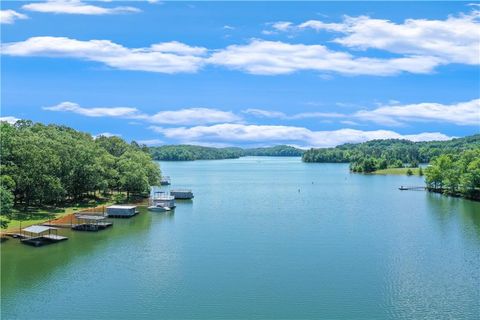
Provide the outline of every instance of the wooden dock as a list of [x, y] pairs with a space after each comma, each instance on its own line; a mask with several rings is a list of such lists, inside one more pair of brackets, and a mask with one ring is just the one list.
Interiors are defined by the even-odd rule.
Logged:
[[21, 238], [21, 243], [37, 247], [63, 241], [68, 239], [67, 237], [58, 235], [58, 230], [57, 228], [39, 225], [34, 225], [29, 227], [28, 227], [21, 230], [21, 233], [17, 234], [13, 234], [13, 237]]
[[27, 237], [23, 239], [21, 239], [21, 242], [25, 244], [37, 247], [62, 241], [69, 239], [67, 237], [50, 234], [51, 235], [46, 234], [48, 235], [44, 235], [36, 237]]

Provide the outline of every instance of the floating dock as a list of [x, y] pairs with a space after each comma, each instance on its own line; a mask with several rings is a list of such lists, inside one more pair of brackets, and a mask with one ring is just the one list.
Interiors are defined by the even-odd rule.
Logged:
[[63, 241], [69, 239], [66, 237], [58, 235], [58, 229], [53, 227], [39, 225], [35, 225], [22, 229], [22, 234], [17, 234], [17, 237], [22, 238], [21, 242], [25, 244], [37, 247]]
[[426, 190], [426, 187], [424, 186], [400, 186], [398, 189], [402, 191], [408, 190], [421, 191]]
[[129, 218], [139, 213], [138, 209], [137, 211], [137, 206], [131, 205], [113, 205], [108, 207], [107, 208], [107, 215], [108, 217], [119, 218]]
[[171, 209], [175, 208], [176, 207], [175, 202], [175, 197], [167, 192], [163, 192], [159, 191], [161, 192], [154, 192], [150, 199], [150, 205], [152, 206], [156, 206], [167, 207]]
[[171, 195], [176, 199], [186, 200], [195, 198], [194, 197], [192, 190], [188, 189], [173, 189], [171, 190], [170, 191], [170, 195]]
[[103, 230], [113, 225], [113, 223], [105, 221], [106, 217], [102, 215], [79, 214], [75, 215], [75, 217], [78, 222], [79, 223], [72, 225], [72, 229], [78, 231], [96, 231]]

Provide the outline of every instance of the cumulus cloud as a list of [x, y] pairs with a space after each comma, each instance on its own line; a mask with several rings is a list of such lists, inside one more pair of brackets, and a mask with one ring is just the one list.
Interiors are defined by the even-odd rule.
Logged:
[[172, 111], [161, 111], [152, 116], [148, 117], [147, 120], [154, 123], [163, 124], [189, 125], [194, 124], [205, 124], [227, 122], [237, 122], [241, 120], [240, 117], [229, 111], [224, 111], [216, 109], [206, 108], [189, 108]]
[[358, 125], [357, 121], [370, 121], [385, 125], [396, 126], [402, 125], [406, 122], [415, 122], [419, 121], [428, 122], [441, 122], [459, 125], [469, 125], [480, 126], [480, 99], [475, 99], [470, 101], [455, 103], [450, 105], [430, 102], [402, 105], [397, 100], [391, 100], [389, 105], [370, 110], [362, 110], [349, 114], [329, 112], [307, 112], [288, 115], [282, 112], [270, 110], [258, 109], [245, 109], [243, 113], [262, 118], [273, 118], [285, 120], [295, 120], [313, 118], [350, 118], [341, 121], [341, 123], [354, 125]]
[[260, 125], [251, 125], [227, 123], [208, 126], [204, 126], [167, 128], [155, 126], [151, 126], [150, 129], [171, 139], [186, 141], [200, 141], [218, 143], [226, 142], [235, 143], [243, 143], [247, 142], [252, 143], [262, 142], [269, 143], [292, 143], [303, 146], [326, 147], [335, 146], [344, 143], [356, 143], [376, 139], [406, 139], [414, 141], [447, 140], [451, 138], [441, 133], [423, 133], [408, 135], [402, 135], [393, 131], [385, 130], [365, 131], [350, 129], [343, 129], [331, 131], [313, 131], [304, 127], [286, 126]]
[[115, 117], [142, 120], [148, 122], [157, 124], [180, 125], [198, 125], [229, 122], [239, 122], [242, 118], [229, 111], [223, 111], [218, 109], [206, 108], [189, 108], [174, 110], [161, 111], [155, 114], [150, 115], [140, 112], [137, 108], [127, 107], [101, 107], [85, 108], [76, 103], [67, 101], [54, 106], [42, 108], [49, 111], [70, 112], [90, 117]]
[[37, 56], [54, 57], [75, 58], [103, 63], [113, 68], [125, 70], [134, 70], [166, 73], [189, 72], [196, 72], [201, 66], [204, 59], [198, 55], [204, 53], [205, 49], [197, 47], [193, 47], [177, 42], [158, 43], [146, 48], [128, 48], [107, 40], [94, 40], [84, 41], [72, 39], [64, 37], [33, 37], [24, 41], [1, 44], [2, 54], [14, 56]]
[[79, 104], [71, 102], [63, 102], [57, 105], [49, 107], [43, 107], [44, 110], [54, 111], [71, 112], [91, 117], [133, 117], [140, 116], [138, 109], [134, 108], [126, 107], [107, 107], [85, 108], [80, 106]]
[[368, 16], [346, 17], [340, 23], [327, 23], [317, 20], [311, 20], [295, 25], [289, 22], [280, 22], [271, 26], [278, 31], [296, 31], [306, 29], [322, 30], [332, 32], [342, 33], [346, 36], [335, 38], [333, 41], [347, 47], [362, 50], [371, 48], [383, 50], [398, 54], [415, 56], [432, 57], [439, 59], [444, 63], [458, 63], [475, 65], [480, 64], [480, 11], [474, 9], [468, 14], [461, 14], [457, 16], [450, 16], [444, 20], [412, 19], [406, 19], [402, 24], [383, 19], [375, 19]]
[[13, 10], [0, 10], [0, 23], [3, 24], [12, 24], [16, 21], [14, 20], [24, 19], [28, 19], [28, 16], [24, 14], [17, 12]]
[[458, 125], [467, 125], [480, 126], [480, 99], [475, 99], [470, 101], [447, 105], [438, 103], [429, 103], [431, 102], [405, 105], [393, 105], [385, 106], [372, 110], [366, 110], [358, 111], [354, 116], [360, 119], [387, 125], [399, 125], [406, 121], [430, 121], [452, 123]]
[[140, 9], [128, 6], [121, 6], [109, 8], [107, 7], [103, 7], [85, 3], [79, 0], [51, 0], [44, 2], [38, 2], [27, 4], [21, 7], [26, 10], [45, 13], [66, 14], [93, 15], [122, 14], [120, 13], [133, 13], [140, 12]]
[[6, 122], [10, 124], [14, 124], [19, 120], [21, 119], [11, 116], [6, 116], [4, 117], [0, 117], [0, 122]]
[[339, 113], [327, 112], [307, 112], [299, 113], [291, 115], [288, 115], [282, 112], [276, 111], [267, 110], [251, 108], [241, 111], [244, 113], [252, 115], [258, 117], [271, 118], [275, 118], [287, 120], [295, 120], [313, 118], [341, 118], [347, 116]]
[[267, 41], [255, 39], [245, 45], [231, 45], [224, 49], [216, 52], [206, 61], [209, 63], [223, 66], [233, 69], [245, 71], [252, 74], [267, 75], [287, 74], [304, 70], [327, 72], [334, 72], [351, 75], [374, 75], [385, 76], [397, 74], [402, 72], [419, 73], [428, 73], [441, 63], [440, 59], [428, 56], [411, 56], [387, 59], [369, 58], [365, 57], [357, 58], [346, 52], [333, 51], [322, 45], [291, 44], [278, 41]]

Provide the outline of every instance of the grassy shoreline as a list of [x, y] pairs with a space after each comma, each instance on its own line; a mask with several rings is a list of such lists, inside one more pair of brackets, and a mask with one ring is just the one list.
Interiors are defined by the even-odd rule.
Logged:
[[419, 172], [419, 168], [389, 168], [387, 169], [377, 170], [373, 172], [372, 173], [372, 174], [385, 175], [407, 175], [407, 171], [410, 170], [412, 171], [413, 175], [418, 176], [420, 176]]
[[14, 209], [14, 216], [18, 217], [22, 216], [21, 220], [19, 218], [10, 220], [7, 228], [1, 230], [2, 233], [7, 232], [17, 231], [20, 227], [24, 228], [32, 225], [44, 223], [48, 221], [56, 219], [75, 213], [82, 210], [93, 208], [101, 206], [114, 204], [112, 199], [102, 199], [83, 203], [77, 203], [72, 206], [44, 208], [30, 208], [26, 211], [21, 209]]

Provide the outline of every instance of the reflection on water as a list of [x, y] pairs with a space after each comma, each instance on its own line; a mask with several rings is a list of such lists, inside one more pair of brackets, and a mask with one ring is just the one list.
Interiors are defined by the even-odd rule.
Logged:
[[140, 214], [130, 219], [115, 219], [113, 228], [96, 233], [61, 231], [70, 238], [66, 242], [38, 248], [21, 245], [13, 238], [2, 244], [2, 288], [1, 319], [31, 319], [33, 314], [42, 319], [85, 319], [88, 310], [88, 317], [103, 319], [215, 319], [316, 318], [375, 319], [448, 318], [475, 319], [480, 313], [480, 276], [480, 203], [423, 192], [398, 191], [398, 186], [422, 184], [422, 178], [402, 176], [368, 176], [349, 173], [347, 164], [304, 164], [297, 158], [246, 158], [231, 160], [162, 163], [162, 171], [172, 177], [172, 187], [182, 186], [193, 189], [196, 198], [191, 201], [178, 201], [175, 211], [163, 213], [149, 212], [143, 207]]
[[427, 193], [426, 196], [428, 206], [428, 210], [439, 225], [446, 232], [453, 225], [460, 223], [462, 224], [461, 232], [464, 237], [468, 239], [476, 237], [476, 241], [480, 241], [480, 202], [477, 202], [460, 198], [446, 196], [435, 193]]

